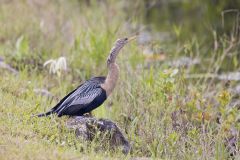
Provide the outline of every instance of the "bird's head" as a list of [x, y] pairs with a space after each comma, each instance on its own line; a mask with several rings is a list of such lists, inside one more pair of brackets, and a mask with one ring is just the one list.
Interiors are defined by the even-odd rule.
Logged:
[[129, 42], [137, 38], [137, 36], [131, 36], [133, 37], [125, 38], [117, 39], [117, 40], [111, 50], [109, 56], [107, 60], [107, 65], [109, 65], [111, 63], [115, 62], [116, 57], [120, 50]]

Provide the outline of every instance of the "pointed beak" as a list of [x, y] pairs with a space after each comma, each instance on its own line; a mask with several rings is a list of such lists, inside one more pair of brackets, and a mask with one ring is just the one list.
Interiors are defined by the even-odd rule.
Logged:
[[137, 35], [133, 36], [128, 38], [128, 42], [129, 42], [136, 39], [137, 37]]

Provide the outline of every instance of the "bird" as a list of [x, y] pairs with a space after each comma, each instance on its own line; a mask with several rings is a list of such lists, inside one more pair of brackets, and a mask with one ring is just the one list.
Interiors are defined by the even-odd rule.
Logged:
[[119, 67], [116, 62], [116, 60], [117, 56], [123, 47], [129, 42], [135, 39], [136, 39], [137, 36], [131, 36], [133, 37], [126, 38], [122, 38], [117, 40], [111, 50], [107, 59], [107, 63], [108, 73], [106, 77], [101, 76], [97, 77], [94, 77], [84, 82], [71, 92], [69, 93], [62, 99], [51, 109], [48, 112], [35, 115], [35, 116], [39, 117], [43, 117], [48, 116], [52, 114], [56, 114], [59, 117], [66, 115], [67, 116], [82, 116], [87, 113], [89, 113], [93, 110], [102, 105], [104, 102], [110, 95], [113, 91], [117, 83], [117, 81], [119, 77], [119, 71], [120, 73]]

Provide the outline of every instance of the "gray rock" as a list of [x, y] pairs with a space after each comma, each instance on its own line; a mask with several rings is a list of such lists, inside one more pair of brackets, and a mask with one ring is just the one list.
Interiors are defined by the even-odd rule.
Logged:
[[113, 122], [109, 120], [105, 119], [97, 119], [93, 117], [79, 116], [78, 116], [68, 120], [66, 124], [69, 129], [71, 129], [75, 130], [75, 132], [76, 136], [83, 140], [92, 141], [97, 138], [98, 142], [104, 142], [101, 144], [103, 149], [105, 145], [107, 145], [114, 150], [120, 148], [124, 154], [128, 154], [131, 148], [129, 143], [125, 137], [123, 135], [117, 125]]
[[201, 60], [197, 58], [193, 59], [189, 57], [180, 57], [176, 60], [175, 60], [168, 62], [168, 65], [174, 67], [187, 67], [187, 68], [194, 65], [200, 64], [201, 61], [199, 61]]
[[50, 93], [47, 89], [41, 88], [43, 89], [39, 88], [36, 88], [33, 90], [34, 92], [35, 93], [42, 96], [46, 96], [48, 98], [53, 98], [54, 97], [52, 93]]
[[239, 81], [240, 79], [240, 72], [229, 72], [231, 73], [222, 74], [218, 76], [218, 79], [222, 80], [226, 80]]
[[10, 65], [5, 63], [3, 60], [3, 59], [0, 58], [0, 68], [5, 69], [13, 73], [14, 74], [18, 74], [18, 71], [10, 66]]

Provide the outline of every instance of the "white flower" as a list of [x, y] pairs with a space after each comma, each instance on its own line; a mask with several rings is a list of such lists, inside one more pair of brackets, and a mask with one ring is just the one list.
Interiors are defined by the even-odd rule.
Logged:
[[68, 70], [67, 69], [67, 65], [66, 58], [64, 57], [59, 57], [59, 58], [55, 60], [53, 59], [48, 60], [44, 63], [44, 67], [45, 67], [49, 64], [50, 65], [49, 72], [49, 73], [56, 74], [59, 76], [61, 76], [61, 72], [64, 71]]

